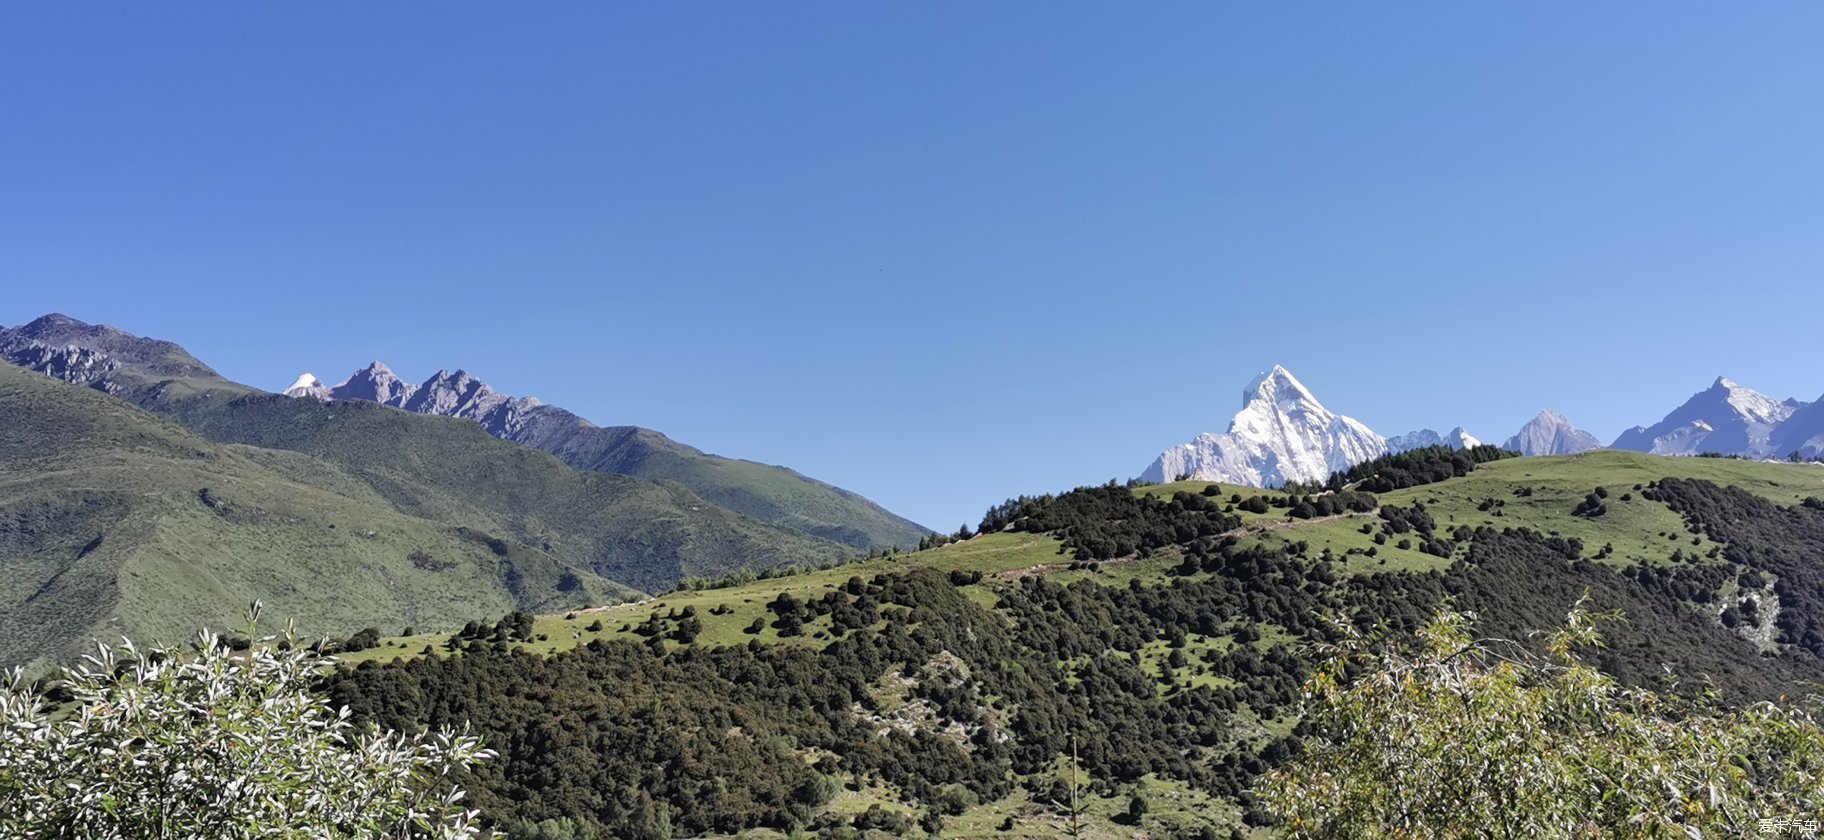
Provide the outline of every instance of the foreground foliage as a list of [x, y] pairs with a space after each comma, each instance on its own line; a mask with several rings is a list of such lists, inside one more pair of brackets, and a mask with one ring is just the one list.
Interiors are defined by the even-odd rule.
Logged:
[[1592, 616], [1579, 603], [1537, 656], [1511, 640], [1472, 640], [1466, 615], [1444, 612], [1421, 632], [1416, 650], [1369, 655], [1362, 637], [1346, 627], [1337, 657], [1310, 680], [1307, 751], [1262, 779], [1261, 798], [1297, 837], [1476, 837], [1751, 836], [1767, 821], [1815, 819], [1824, 807], [1824, 730], [1807, 710], [1764, 703], [1722, 713], [1701, 702], [1623, 685], [1578, 657], [1576, 651], [1601, 644]]
[[462, 791], [446, 783], [453, 772], [492, 755], [473, 737], [447, 731], [425, 738], [378, 731], [355, 735], [346, 710], [334, 710], [307, 689], [319, 659], [306, 651], [275, 648], [270, 637], [238, 653], [220, 637], [205, 631], [192, 652], [137, 649], [129, 640], [116, 649], [103, 648], [63, 673], [59, 693], [68, 692], [75, 710], [52, 716], [45, 698], [15, 669], [0, 687], [0, 838], [164, 838], [343, 837], [472, 838], [474, 812], [461, 806]]

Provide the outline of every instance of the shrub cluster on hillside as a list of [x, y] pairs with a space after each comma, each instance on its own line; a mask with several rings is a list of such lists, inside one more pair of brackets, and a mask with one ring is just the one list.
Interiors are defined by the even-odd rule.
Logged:
[[1111, 482], [1104, 486], [1082, 488], [1059, 496], [1020, 497], [989, 509], [980, 526], [982, 533], [1006, 529], [1038, 533], [1056, 533], [1079, 560], [1105, 560], [1145, 553], [1239, 528], [1240, 518], [1221, 510], [1222, 502], [1210, 496], [1180, 491], [1164, 502]]
[[[1824, 509], [1783, 509], [1704, 485], [1661, 482], [1644, 491], [1759, 556], [1716, 558], [1676, 553], [1667, 563], [1616, 567], [1590, 560], [1581, 542], [1522, 529], [1458, 528], [1445, 536], [1422, 504], [1380, 506], [1360, 491], [1277, 497], [1290, 509], [1378, 511], [1379, 537], [1409, 541], [1452, 562], [1440, 571], [1343, 574], [1339, 560], [1300, 542], [1267, 547], [1238, 539], [1232, 499], [1183, 492], [1163, 501], [1112, 485], [1008, 502], [990, 511], [981, 528], [1055, 533], [1082, 560], [1110, 559], [1171, 549], [1178, 560], [1166, 578], [1109, 584], [1095, 571], [1067, 584], [1040, 574], [996, 583], [992, 610], [963, 591], [986, 583], [979, 572], [921, 569], [850, 580], [826, 592], [774, 594], [750, 633], [771, 627], [794, 644], [700, 645], [703, 617], [690, 610], [657, 610], [626, 637], [544, 657], [510, 648], [531, 629], [513, 617], [457, 635], [450, 654], [338, 671], [324, 689], [362, 721], [400, 728], [472, 722], [502, 756], [462, 776], [484, 813], [504, 826], [573, 825], [604, 836], [659, 837], [767, 828], [828, 833], [938, 825], [966, 802], [999, 800], [1020, 784], [1040, 803], [1056, 798], [1055, 762], [1074, 744], [1088, 777], [1106, 792], [1154, 773], [1245, 804], [1254, 822], [1268, 817], [1248, 791], [1260, 775], [1304, 753], [1305, 728], [1280, 738], [1244, 722], [1292, 718], [1316, 662], [1315, 645], [1343, 639], [1324, 616], [1341, 615], [1359, 632], [1409, 638], [1445, 603], [1477, 613], [1483, 630], [1536, 647], [1530, 631], [1556, 625], [1578, 600], [1627, 616], [1588, 658], [1620, 683], [1695, 697], [1711, 685], [1730, 703], [1789, 694], [1824, 675], [1813, 656], [1763, 658], [1750, 643], [1717, 621], [1714, 600], [1728, 582], [1756, 588], [1776, 579], [1804, 585], [1805, 539], [1780, 551], [1754, 541], [1824, 523]], [[840, 787], [896, 791], [916, 812], [910, 819], [885, 810], [838, 818], [822, 807]], [[1781, 631], [1802, 646], [1811, 625], [1789, 618]], [[1668, 662], [1692, 680], [1665, 684]]]
[[1757, 574], [1755, 583], [1769, 576], [1782, 608], [1774, 624], [1779, 632], [1778, 643], [1795, 646], [1824, 660], [1824, 566], [1818, 559], [1824, 556], [1824, 505], [1809, 502], [1784, 509], [1741, 489], [1699, 481], [1669, 478], [1651, 484], [1642, 494], [1651, 500], [1663, 502], [1686, 518], [1689, 528], [1725, 545], [1723, 558]]
[[1320, 489], [1339, 490], [1351, 486], [1371, 493], [1383, 493], [1441, 481], [1469, 474], [1477, 465], [1506, 458], [1518, 457], [1519, 453], [1486, 444], [1461, 450], [1440, 446], [1419, 448], [1370, 460], [1333, 474], [1327, 481], [1320, 484], [1289, 484], [1282, 488], [1289, 492], [1309, 493]]

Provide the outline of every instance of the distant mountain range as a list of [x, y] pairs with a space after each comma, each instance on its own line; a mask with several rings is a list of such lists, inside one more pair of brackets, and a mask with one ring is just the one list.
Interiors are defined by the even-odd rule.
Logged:
[[[1433, 446], [1462, 449], [1482, 444], [1460, 426], [1443, 435], [1429, 428], [1385, 438], [1355, 419], [1331, 412], [1284, 367], [1277, 366], [1253, 380], [1243, 392], [1243, 406], [1223, 434], [1202, 433], [1190, 442], [1168, 449], [1138, 476], [1143, 480], [1161, 482], [1187, 478], [1273, 488], [1289, 481], [1321, 481], [1334, 472], [1382, 455]], [[1773, 399], [1720, 376], [1709, 389], [1699, 392], [1654, 425], [1632, 427], [1607, 447], [1668, 456], [1714, 454], [1763, 459], [1824, 457], [1824, 398], [1812, 403]], [[1552, 410], [1544, 410], [1502, 443], [1502, 447], [1528, 456], [1567, 455], [1603, 448], [1601, 441]]]
[[[488, 398], [483, 386], [453, 374], [413, 391], [415, 408], [452, 417], [401, 410], [371, 401], [296, 399], [231, 382], [177, 345], [54, 314], [0, 335], [0, 459], [0, 649], [0, 666], [68, 654], [77, 641], [129, 629], [138, 638], [176, 640], [200, 623], [230, 630], [251, 597], [264, 597], [273, 615], [296, 618], [306, 634], [348, 634], [367, 624], [409, 623], [431, 629], [513, 609], [560, 609], [667, 589], [683, 579], [792, 565], [817, 565], [857, 556], [882, 539], [914, 544], [925, 532], [855, 495], [780, 468], [706, 455], [644, 429], [602, 430], [555, 412], [527, 412], [536, 422], [499, 425], [517, 430], [568, 429], [572, 455], [602, 435], [618, 433], [633, 475], [573, 467], [544, 451], [492, 436], [463, 412], [486, 418], [485, 404], [535, 405]], [[386, 395], [380, 369], [370, 369], [374, 396]], [[710, 495], [739, 500], [747, 512], [711, 500]], [[603, 446], [586, 461], [609, 467]]]
[[1470, 434], [1459, 425], [1447, 433], [1441, 434], [1429, 428], [1387, 438], [1387, 445], [1390, 453], [1399, 453], [1421, 448], [1442, 446], [1454, 449], [1466, 449], [1482, 445], [1482, 441]]
[[[419, 386], [404, 382], [378, 361], [332, 389], [306, 373], [285, 393], [323, 398], [367, 400], [409, 411], [478, 421], [493, 436], [543, 450], [580, 469], [679, 482], [710, 502], [765, 522], [866, 551], [896, 546], [911, 547], [930, 531], [850, 491], [812, 479], [787, 468], [707, 454], [648, 429], [632, 426], [598, 427], [573, 414], [530, 398], [506, 397], [464, 371], [442, 371]], [[227, 380], [175, 343], [136, 336], [106, 325], [92, 325], [55, 313], [14, 329], [0, 328], [0, 358], [47, 375], [120, 395], [151, 409], [200, 387], [248, 395], [265, 392]]]
[[442, 370], [418, 385], [406, 382], [378, 360], [332, 387], [306, 372], [284, 394], [321, 400], [363, 400], [419, 413], [477, 421], [490, 435], [548, 452], [575, 468], [679, 482], [709, 501], [762, 521], [865, 550], [915, 544], [930, 530], [894, 514], [855, 493], [807, 477], [786, 468], [707, 454], [648, 429], [632, 426], [599, 427], [573, 413], [530, 397], [506, 396], [464, 370]]
[[[1622, 433], [1611, 447], [1664, 455], [1691, 455], [1712, 452], [1758, 458], [1783, 456], [1793, 450], [1778, 451], [1774, 438], [1778, 429], [1806, 404], [1794, 400], [1778, 401], [1719, 376], [1709, 388], [1694, 395], [1652, 426], [1635, 426]], [[1804, 439], [1812, 434], [1799, 434], [1793, 449], [1804, 449]]]

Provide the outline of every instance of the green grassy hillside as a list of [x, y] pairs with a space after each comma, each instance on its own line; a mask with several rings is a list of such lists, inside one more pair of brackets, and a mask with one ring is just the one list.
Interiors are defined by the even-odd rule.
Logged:
[[614, 442], [573, 440], [558, 446], [540, 446], [579, 468], [682, 483], [705, 499], [755, 519], [862, 549], [911, 548], [930, 532], [925, 527], [894, 514], [856, 493], [809, 478], [785, 467], [707, 454], [648, 429], [625, 427], [614, 429], [589, 429]]
[[363, 627], [446, 626], [458, 616], [517, 608], [553, 608], [622, 599], [632, 591], [519, 543], [402, 513], [365, 485], [301, 455], [221, 446], [104, 394], [0, 364], [0, 596], [0, 665], [68, 655], [82, 639], [126, 634], [143, 641], [179, 641], [203, 625], [232, 629], [249, 601], [264, 598], [274, 616], [296, 618], [303, 633], [345, 635]]
[[[651, 430], [631, 426], [597, 427], [559, 409], [544, 407], [546, 421], [523, 428], [517, 442], [552, 454], [574, 468], [677, 483], [691, 490], [701, 500], [754, 520], [811, 538], [809, 542], [756, 537], [758, 543], [777, 543], [793, 552], [805, 549], [809, 556], [852, 555], [878, 549], [915, 546], [929, 531], [854, 493], [804, 476], [788, 468], [707, 454]], [[0, 357], [60, 378], [115, 394], [221, 441], [254, 443], [280, 448], [298, 448], [268, 430], [236, 430], [226, 405], [235, 398], [258, 396], [266, 393], [225, 379], [174, 343], [136, 336], [106, 325], [91, 325], [60, 315], [47, 315], [17, 329], [0, 327]], [[388, 425], [386, 431], [409, 430], [441, 441], [469, 445], [473, 438], [454, 438], [430, 425], [416, 426], [408, 422]], [[72, 369], [67, 361], [46, 358], [65, 347], [86, 348], [100, 355]], [[383, 441], [340, 441], [362, 451], [384, 450], [389, 442]], [[657, 570], [645, 582], [676, 580], [674, 571]], [[762, 549], [752, 562], [761, 567], [776, 562], [776, 558]], [[848, 547], [841, 552], [817, 542], [829, 542]], [[273, 410], [263, 410], [255, 419], [270, 420]], [[502, 450], [484, 447], [484, 460]], [[650, 537], [633, 534], [631, 545]]]
[[816, 565], [852, 556], [853, 548], [758, 522], [701, 499], [681, 485], [571, 468], [546, 453], [489, 436], [479, 425], [466, 420], [414, 414], [362, 401], [317, 402], [264, 394], [238, 395], [213, 393], [154, 400], [154, 409], [215, 441], [302, 453], [337, 467], [346, 479], [357, 481], [398, 509], [412, 515], [508, 536], [619, 582], [645, 590], [664, 590], [686, 577], [715, 577], [739, 568], [763, 569], [785, 565]]
[[[1577, 455], [1511, 459], [1485, 464], [1468, 476], [1378, 495], [1384, 505], [1424, 504], [1442, 529], [1480, 526], [1533, 529], [1545, 535], [1577, 538], [1592, 561], [1617, 566], [1638, 562], [1665, 563], [1673, 551], [1702, 556], [1719, 544], [1688, 531], [1683, 518], [1665, 505], [1645, 500], [1634, 487], [1669, 476], [1703, 480], [1744, 489], [1783, 506], [1824, 495], [1824, 465], [1802, 465], [1713, 458], [1667, 458], [1631, 452], [1600, 450]], [[548, 653], [600, 638], [632, 637], [632, 626], [656, 611], [692, 609], [708, 617], [698, 643], [715, 644], [782, 641], [772, 627], [753, 634], [740, 632], [783, 592], [802, 599], [820, 597], [852, 577], [930, 569], [941, 573], [979, 571], [984, 577], [962, 588], [974, 600], [992, 607], [996, 591], [1026, 576], [1039, 575], [1064, 583], [1083, 582], [1116, 587], [1167, 580], [1180, 555], [1171, 549], [1149, 557], [1130, 556], [1099, 563], [1093, 571], [1075, 560], [1056, 535], [1003, 531], [927, 550], [703, 591], [682, 591], [590, 611], [581, 623], [602, 619], [603, 630], [576, 634], [578, 619], [559, 614], [538, 616], [538, 625], [551, 639], [525, 648]], [[1360, 526], [1382, 521], [1373, 514], [1358, 513], [1317, 521], [1289, 520], [1281, 508], [1262, 515], [1237, 511], [1242, 526], [1229, 532], [1244, 544], [1276, 547], [1303, 542], [1312, 555], [1331, 549], [1345, 574], [1442, 571], [1465, 552], [1448, 559], [1397, 545], [1397, 539], [1378, 544]], [[1233, 485], [1187, 481], [1134, 488], [1137, 495], [1167, 501], [1177, 492], [1200, 494], [1215, 485], [1218, 499], [1257, 496], [1284, 501], [1287, 493]], [[394, 650], [359, 653], [350, 660], [391, 659], [401, 650], [448, 642], [449, 633], [429, 633], [411, 638], [392, 639]], [[1574, 507], [1599, 485], [1610, 489], [1609, 513], [1595, 519], [1571, 515]], [[820, 641], [814, 631], [784, 641], [809, 645]], [[1478, 505], [1491, 497], [1505, 504], [1482, 512]], [[1594, 557], [1607, 544], [1615, 547], [1609, 557]], [[1526, 497], [1514, 495], [1522, 487], [1533, 491]]]
[[[1772, 463], [1723, 458], [1665, 458], [1627, 451], [1598, 450], [1570, 456], [1508, 459], [1485, 464], [1467, 476], [1444, 482], [1378, 494], [1383, 505], [1424, 505], [1441, 530], [1469, 527], [1522, 527], [1582, 541], [1592, 557], [1607, 545], [1613, 548], [1601, 561], [1618, 566], [1636, 561], [1661, 562], [1674, 550], [1702, 555], [1716, 543], [1687, 531], [1682, 518], [1664, 505], [1645, 501], [1640, 491], [1646, 484], [1668, 476], [1703, 480], [1739, 488], [1787, 506], [1824, 493], [1824, 467], [1814, 464]], [[1329, 548], [1338, 555], [1378, 548], [1374, 558], [1353, 554], [1346, 565], [1351, 572], [1443, 569], [1450, 560], [1422, 553], [1417, 546], [1401, 549], [1396, 539], [1378, 545], [1360, 526], [1378, 518], [1368, 513], [1315, 522], [1290, 521], [1281, 508], [1262, 515], [1242, 514], [1244, 521], [1258, 525], [1249, 535], [1264, 542], [1309, 541], [1315, 549]], [[1600, 487], [1607, 493], [1605, 514], [1595, 517], [1574, 515], [1577, 505]], [[1201, 493], [1209, 485], [1199, 481], [1147, 487], [1141, 491], [1163, 499], [1178, 491]], [[1222, 485], [1219, 497], [1261, 495], [1262, 491]]]
[[[1090, 488], [1032, 501], [1007, 518], [1008, 528], [937, 548], [828, 569], [493, 625], [389, 640], [348, 660], [393, 666], [347, 670], [332, 681], [332, 696], [389, 725], [453, 722], [449, 705], [411, 699], [457, 691], [464, 715], [514, 749], [473, 781], [481, 807], [503, 819], [572, 817], [614, 834], [639, 831], [661, 811], [684, 832], [762, 837], [809, 829], [889, 823], [940, 820], [943, 836], [1065, 836], [1068, 825], [1055, 796], [1074, 739], [1086, 779], [1088, 836], [1255, 836], [1244, 791], [1255, 774], [1297, 751], [1298, 687], [1320, 655], [1328, 615], [1400, 635], [1447, 602], [1477, 612], [1492, 635], [1518, 639], [1555, 624], [1580, 596], [1623, 615], [1593, 659], [1628, 682], [1661, 688], [1669, 667], [1687, 692], [1709, 681], [1731, 702], [1802, 694], [1824, 683], [1824, 502], [1824, 467], [1600, 453], [1489, 462], [1458, 478], [1381, 493], [1362, 511], [1296, 519], [1300, 495], [1202, 484]], [[793, 778], [807, 765], [833, 778], [833, 795], [759, 804], [771, 784], [824, 784]], [[564, 747], [575, 740], [631, 755], [675, 755], [674, 778]], [[765, 749], [748, 758], [735, 743], [676, 734], [723, 730]], [[527, 721], [572, 720], [562, 734]], [[1149, 804], [1138, 819], [1124, 813], [1136, 796]], [[1600, 514], [1586, 503], [1602, 487]], [[1255, 496], [1266, 512], [1242, 509]]]

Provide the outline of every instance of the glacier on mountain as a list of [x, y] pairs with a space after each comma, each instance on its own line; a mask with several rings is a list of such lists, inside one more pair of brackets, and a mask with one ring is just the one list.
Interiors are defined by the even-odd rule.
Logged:
[[1182, 477], [1270, 488], [1291, 481], [1321, 481], [1338, 471], [1388, 453], [1387, 441], [1357, 420], [1330, 412], [1285, 367], [1278, 366], [1256, 377], [1243, 391], [1243, 406], [1223, 434], [1202, 433], [1190, 442], [1166, 450], [1139, 476], [1143, 481], [1164, 482]]

